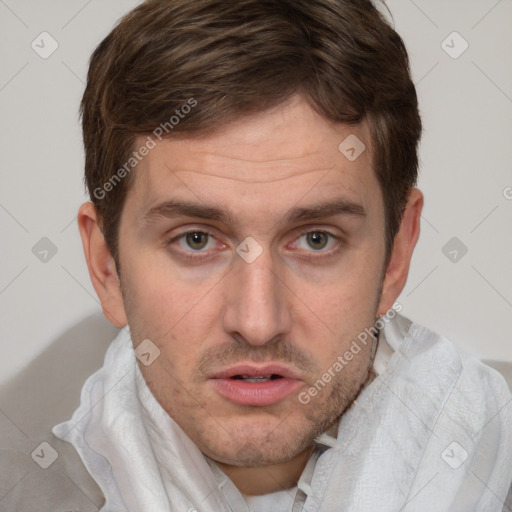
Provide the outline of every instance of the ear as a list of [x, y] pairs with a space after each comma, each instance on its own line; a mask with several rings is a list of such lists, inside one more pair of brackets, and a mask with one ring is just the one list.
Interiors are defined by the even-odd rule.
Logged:
[[389, 261], [384, 279], [381, 297], [378, 309], [378, 316], [384, 315], [392, 306], [403, 289], [407, 279], [411, 258], [420, 233], [420, 218], [423, 206], [423, 195], [420, 190], [413, 188], [409, 193], [407, 202], [401, 222], [399, 230], [395, 237], [391, 256]]
[[95, 207], [92, 202], [86, 202], [80, 208], [78, 214], [78, 224], [91, 281], [100, 301], [104, 315], [111, 323], [118, 327], [122, 327], [128, 324], [122, 297], [120, 283], [115, 264], [100, 228]]

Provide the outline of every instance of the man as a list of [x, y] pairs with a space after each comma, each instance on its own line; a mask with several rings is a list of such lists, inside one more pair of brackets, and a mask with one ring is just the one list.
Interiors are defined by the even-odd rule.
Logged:
[[[148, 1], [125, 16], [93, 53], [81, 108], [86, 156], [85, 177], [91, 200], [80, 207], [78, 222], [90, 276], [107, 319], [121, 330], [107, 351], [103, 367], [86, 381], [73, 416], [53, 428], [61, 460], [72, 460], [73, 482], [85, 495], [101, 496], [101, 511], [158, 511], [434, 511], [505, 510], [505, 498], [512, 479], [512, 398], [503, 377], [479, 361], [459, 352], [449, 341], [401, 316], [398, 298], [406, 282], [411, 257], [418, 237], [423, 198], [416, 185], [421, 125], [404, 43], [370, 1], [324, 0]], [[57, 503], [70, 498], [62, 491]]]

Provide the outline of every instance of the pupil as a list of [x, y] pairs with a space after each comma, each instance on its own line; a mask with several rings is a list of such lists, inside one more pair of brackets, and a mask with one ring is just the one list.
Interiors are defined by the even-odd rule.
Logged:
[[188, 233], [186, 236], [187, 243], [191, 248], [196, 249], [200, 249], [204, 248], [207, 242], [207, 237], [206, 233], [196, 232], [192, 233]]
[[325, 247], [327, 243], [327, 237], [325, 233], [316, 232], [312, 232], [307, 235], [308, 244], [316, 250], [321, 249]]

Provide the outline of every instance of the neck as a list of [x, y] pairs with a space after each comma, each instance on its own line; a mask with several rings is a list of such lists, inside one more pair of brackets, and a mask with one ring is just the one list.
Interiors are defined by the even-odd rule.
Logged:
[[313, 446], [310, 446], [291, 459], [282, 463], [271, 465], [256, 467], [242, 467], [216, 462], [223, 472], [230, 478], [241, 493], [247, 495], [259, 495], [271, 493], [291, 488], [296, 485], [304, 469], [313, 450]]

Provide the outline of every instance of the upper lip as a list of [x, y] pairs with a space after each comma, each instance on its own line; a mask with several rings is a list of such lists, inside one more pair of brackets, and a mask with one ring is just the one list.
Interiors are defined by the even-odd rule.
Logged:
[[244, 364], [239, 364], [220, 371], [212, 375], [211, 378], [221, 379], [230, 378], [237, 375], [245, 375], [250, 377], [263, 376], [278, 375], [285, 378], [298, 379], [300, 378], [298, 374], [292, 370], [280, 364], [269, 363], [264, 365]]

